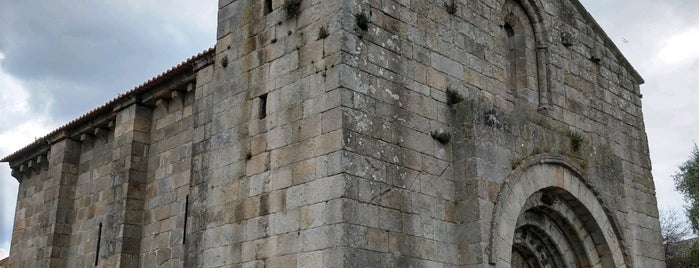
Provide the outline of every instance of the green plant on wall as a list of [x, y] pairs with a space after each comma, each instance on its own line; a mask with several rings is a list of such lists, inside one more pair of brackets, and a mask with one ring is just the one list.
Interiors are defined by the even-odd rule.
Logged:
[[456, 4], [455, 0], [451, 0], [444, 3], [444, 6], [447, 12], [448, 13], [452, 15], [456, 14], [458, 7], [457, 2]]
[[569, 131], [567, 134], [570, 140], [570, 146], [573, 152], [579, 152], [582, 148], [584, 141], [584, 139], [582, 135], [578, 133], [573, 131]]
[[285, 0], [283, 7], [286, 12], [288, 18], [292, 18], [297, 17], [300, 13], [301, 9], [300, 8], [302, 0]]
[[319, 29], [318, 34], [318, 40], [327, 38], [329, 35], [327, 28], [325, 26], [321, 26]]
[[449, 88], [446, 89], [447, 104], [451, 106], [458, 103], [462, 102], [464, 100], [460, 93], [457, 91], [453, 89]]
[[360, 12], [355, 14], [355, 18], [356, 22], [358, 28], [364, 31], [367, 31], [369, 26], [369, 20], [370, 22], [368, 15], [367, 16], [364, 12]]

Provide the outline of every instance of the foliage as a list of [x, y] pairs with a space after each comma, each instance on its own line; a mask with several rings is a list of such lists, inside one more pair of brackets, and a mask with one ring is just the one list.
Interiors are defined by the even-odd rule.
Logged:
[[458, 7], [455, 1], [456, 0], [451, 0], [450, 2], [446, 2], [445, 1], [444, 6], [446, 10], [449, 14], [454, 15], [456, 12]]
[[326, 27], [323, 26], [319, 28], [318, 35], [318, 40], [327, 38], [329, 35], [328, 31]]
[[686, 209], [687, 216], [695, 233], [699, 231], [699, 150], [695, 144], [692, 152], [688, 160], [679, 166], [679, 170], [673, 177], [675, 181], [676, 189], [683, 194], [689, 204]]
[[356, 23], [359, 29], [364, 30], [362, 31], [367, 31], [369, 26], [369, 18], [365, 13], [361, 12], [360, 13], [356, 13], [355, 16]]
[[572, 150], [576, 153], [580, 151], [583, 145], [584, 139], [582, 135], [578, 133], [573, 131], [569, 131], [567, 134], [570, 140], [570, 145]]
[[446, 90], [447, 104], [450, 106], [461, 102], [464, 100], [460, 93], [457, 91], [450, 88], [447, 88]]
[[[693, 242], [689, 245], [687, 247], [683, 252], [683, 256], [681, 266], [677, 266], [680, 267], [699, 268], [699, 242], [695, 240], [694, 242]], [[670, 266], [668, 265], [668, 267], [672, 267]]]
[[659, 220], [660, 222], [661, 232], [663, 239], [663, 243], [675, 243], [681, 241], [692, 233], [691, 229], [683, 221], [680, 216], [679, 216], [681, 212], [675, 209], [670, 209], [666, 210], [661, 210]]
[[298, 16], [301, 10], [300, 9], [301, 4], [302, 0], [285, 0], [285, 1], [283, 6], [286, 12], [288, 18], [293, 18]]
[[[683, 194], [688, 204], [685, 212], [690, 221], [691, 227], [695, 233], [699, 232], [699, 149], [695, 143], [688, 160], [679, 166], [679, 171], [673, 175], [676, 189]], [[694, 267], [699, 268], [699, 240], [695, 238], [693, 241], [684, 241], [677, 244], [681, 246], [677, 250], [681, 256], [677, 263], [671, 263], [672, 259], [668, 259], [668, 264], [676, 265], [678, 267]]]
[[691, 228], [685, 223], [681, 217], [681, 211], [673, 209], [661, 210], [659, 219], [663, 243], [666, 262], [668, 267], [679, 267], [685, 262], [683, 254], [683, 242], [691, 233]]

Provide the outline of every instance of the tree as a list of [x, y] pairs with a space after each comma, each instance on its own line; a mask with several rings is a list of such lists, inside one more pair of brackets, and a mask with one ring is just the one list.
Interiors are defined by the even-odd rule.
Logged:
[[[694, 268], [698, 268], [699, 266], [699, 242], [697, 242], [697, 238], [695, 238], [693, 242], [683, 251], [683, 255], [682, 259], [684, 267]], [[672, 267], [670, 266], [668, 265], [668, 267]], [[679, 267], [681, 266], [676, 266]]]
[[695, 233], [699, 232], [699, 150], [695, 144], [692, 152], [688, 160], [679, 166], [679, 171], [673, 176], [675, 183], [676, 189], [682, 193], [686, 199], [688, 203], [686, 210], [687, 217], [689, 218], [691, 225]]
[[[682, 193], [688, 203], [685, 211], [695, 234], [699, 232], [699, 150], [695, 144], [688, 160], [679, 166], [679, 171], [673, 177], [675, 181], [675, 185], [677, 190]], [[695, 238], [694, 239], [682, 241], [677, 244], [681, 250], [677, 250], [669, 249], [672, 251], [679, 251], [675, 254], [680, 256], [680, 263], [677, 267], [686, 267], [699, 268], [699, 239]], [[666, 256], [668, 248], [666, 245]], [[670, 258], [667, 263], [670, 264]]]
[[660, 218], [659, 218], [666, 262], [667, 267], [687, 267], [683, 263], [688, 263], [685, 257], [683, 245], [687, 245], [683, 241], [692, 233], [691, 229], [681, 217], [681, 212], [676, 209], [660, 210]]

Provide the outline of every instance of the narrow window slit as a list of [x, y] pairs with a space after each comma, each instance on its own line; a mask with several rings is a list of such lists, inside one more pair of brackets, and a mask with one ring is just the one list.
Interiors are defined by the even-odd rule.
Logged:
[[267, 94], [264, 94], [259, 97], [259, 112], [258, 110], [259, 119], [263, 119], [266, 117], [267, 113]]
[[103, 224], [101, 223], [99, 223], [98, 234], [96, 246], [95, 261], [94, 265], [97, 266], [99, 261], [100, 250], [101, 238]]
[[182, 243], [185, 244], [186, 243], [186, 239], [187, 231], [186, 232], [187, 227], [188, 211], [189, 195], [186, 195], [185, 201], [184, 214], [183, 234], [183, 236]]
[[504, 26], [504, 28], [506, 32], [507, 37], [514, 37], [514, 30], [512, 26], [508, 23], [507, 22]]
[[518, 73], [517, 66], [517, 58], [522, 55], [518, 55], [517, 50], [517, 46], [515, 38], [515, 32], [513, 26], [509, 23], [505, 23], [504, 27], [505, 35], [505, 51], [507, 82], [507, 89], [513, 90], [517, 88], [517, 77]]
[[271, 13], [273, 9], [272, 8], [272, 0], [266, 0], [263, 2], [265, 2], [264, 4], [265, 14], [269, 14]]

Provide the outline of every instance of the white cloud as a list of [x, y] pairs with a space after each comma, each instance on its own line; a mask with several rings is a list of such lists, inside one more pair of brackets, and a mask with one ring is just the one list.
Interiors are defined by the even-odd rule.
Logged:
[[[684, 198], [675, 190], [672, 176], [676, 171], [678, 166], [686, 160], [699, 134], [699, 117], [697, 113], [696, 102], [699, 98], [699, 92], [695, 86], [699, 81], [696, 75], [699, 71], [699, 51], [695, 47], [699, 40], [699, 24], [694, 15], [698, 9], [697, 1], [670, 0], [666, 1], [642, 0], [632, 1], [597, 0], [581, 0], [633, 65], [637, 68], [646, 81], [641, 87], [643, 95], [643, 110], [653, 168], [652, 172], [656, 188], [658, 206], [662, 209], [682, 209], [685, 203]], [[624, 38], [630, 42], [624, 43]]]
[[[17, 149], [32, 142], [35, 139], [48, 133], [51, 129], [55, 127], [48, 113], [49, 103], [42, 105], [30, 105], [32, 94], [21, 81], [6, 73], [2, 67], [2, 61], [5, 55], [0, 51], [0, 153], [8, 154]], [[41, 110], [34, 108], [39, 106]]]
[[[189, 0], [155, 1], [124, 0], [116, 2], [93, 2], [76, 5], [64, 1], [40, 3], [33, 1], [20, 1], [3, 6], [0, 10], [0, 23], [3, 27], [3, 34], [0, 38], [0, 157], [8, 155], [58, 127], [57, 121], [63, 122], [72, 119], [174, 65], [186, 58], [211, 46], [215, 43], [217, 3], [213, 2], [203, 3]], [[0, 166], [0, 248], [9, 249], [18, 183], [10, 175], [10, 168], [3, 162]]]
[[216, 28], [217, 16], [210, 16], [216, 14], [218, 6], [214, 4], [207, 4], [196, 1], [186, 0], [155, 1], [125, 0], [113, 3], [115, 8], [126, 8], [128, 13], [137, 13], [148, 14], [173, 24], [181, 28], [184, 25], [196, 28], [200, 32], [211, 32]]
[[216, 14], [218, 5], [212, 4], [205, 4], [198, 1], [184, 0], [158, 1], [126, 0], [115, 2], [106, 4], [109, 8], [121, 10], [124, 14], [131, 14], [132, 16], [153, 18], [157, 20], [158, 29], [166, 33], [175, 41], [181, 43], [188, 43], [192, 38], [191, 34], [207, 34], [212, 46], [215, 38], [215, 32], [217, 20], [217, 16], [210, 16]]
[[698, 59], [699, 59], [699, 50], [696, 49], [696, 46], [699, 42], [699, 25], [697, 28], [693, 28], [683, 32], [676, 33], [665, 40], [664, 45], [657, 55], [658, 59], [662, 62], [670, 65], [674, 65], [675, 68], [681, 68], [690, 65]]
[[2, 248], [0, 248], [0, 260], [1, 260], [9, 256], [9, 252]]
[[[37, 138], [47, 134], [56, 125], [51, 119], [48, 113], [48, 105], [30, 105], [32, 95], [23, 82], [6, 73], [1, 66], [5, 55], [0, 51], [0, 158], [8, 155], [33, 141]], [[4, 162], [0, 168], [0, 216], [0, 248], [9, 248], [15, 208], [18, 184], [10, 175], [10, 168]], [[36, 107], [42, 107], [38, 111]]]

